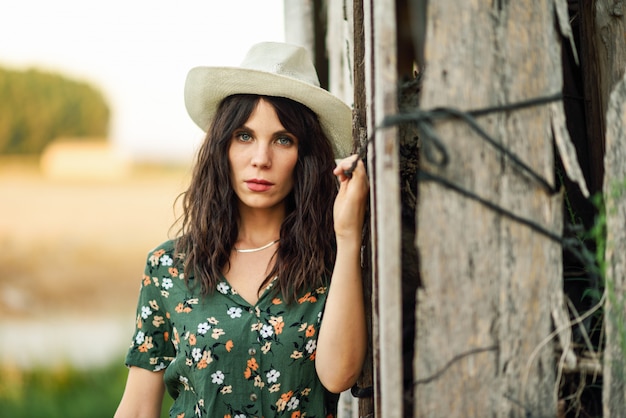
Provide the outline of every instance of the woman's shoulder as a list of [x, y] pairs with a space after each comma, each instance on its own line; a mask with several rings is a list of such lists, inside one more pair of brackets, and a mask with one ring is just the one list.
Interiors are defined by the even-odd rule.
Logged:
[[176, 248], [176, 239], [169, 239], [159, 244], [155, 247], [150, 250], [149, 253], [151, 255], [155, 253], [163, 253], [172, 254], [175, 252]]
[[169, 267], [173, 265], [177, 265], [185, 259], [185, 255], [177, 251], [177, 239], [170, 239], [159, 244], [148, 252], [148, 263], [154, 267], [159, 266], [159, 265]]

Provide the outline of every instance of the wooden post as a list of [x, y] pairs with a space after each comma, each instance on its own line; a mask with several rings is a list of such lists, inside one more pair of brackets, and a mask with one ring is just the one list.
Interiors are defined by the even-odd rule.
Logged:
[[[417, 225], [422, 287], [418, 291], [416, 355], [415, 417], [547, 417], [556, 415], [556, 404], [553, 347], [548, 337], [551, 331], [550, 295], [562, 289], [561, 245], [536, 228], [561, 236], [561, 196], [553, 194], [511, 160], [486, 142], [459, 120], [445, 120], [434, 124], [434, 129], [448, 157], [447, 165], [424, 157], [429, 149], [436, 156], [443, 157], [422, 137], [420, 168], [459, 189], [454, 190], [432, 179], [420, 181]], [[421, 109], [445, 106], [469, 110], [518, 102], [561, 92], [562, 85], [560, 59], [560, 35], [557, 31], [554, 2], [527, 0], [490, 2], [440, 0], [428, 3], [424, 78], [422, 88]], [[500, 144], [517, 156], [550, 184], [554, 184], [551, 109], [562, 113], [562, 107], [543, 104], [521, 110], [494, 113], [478, 118], [479, 125]], [[507, 213], [529, 220], [533, 227], [512, 219]], [[502, 214], [478, 201], [476, 197], [504, 210]]]
[[[373, 280], [374, 300], [373, 331], [374, 337], [375, 413], [376, 417], [397, 418], [402, 416], [402, 395], [401, 276], [400, 200], [399, 189], [399, 161], [397, 131], [393, 128], [377, 132], [373, 145], [368, 154], [368, 162], [371, 185], [373, 240]], [[385, 116], [397, 113], [396, 44], [395, 7], [393, 0], [365, 0], [363, 4], [363, 26], [365, 45], [364, 51], [366, 104], [369, 111], [367, 116], [368, 138], [373, 135], [375, 126], [379, 126]], [[360, 28], [355, 27], [355, 34]]]

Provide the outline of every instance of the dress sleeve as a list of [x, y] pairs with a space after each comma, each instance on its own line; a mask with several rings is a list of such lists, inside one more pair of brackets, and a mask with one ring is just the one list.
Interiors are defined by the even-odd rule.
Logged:
[[135, 366], [154, 371], [165, 369], [172, 361], [176, 353], [175, 347], [171, 339], [172, 335], [172, 326], [167, 306], [167, 299], [168, 295], [167, 286], [162, 286], [169, 276], [168, 268], [171, 264], [170, 254], [161, 246], [150, 252], [147, 260], [139, 295], [136, 314], [135, 329], [132, 341], [126, 356], [125, 362], [127, 366]]

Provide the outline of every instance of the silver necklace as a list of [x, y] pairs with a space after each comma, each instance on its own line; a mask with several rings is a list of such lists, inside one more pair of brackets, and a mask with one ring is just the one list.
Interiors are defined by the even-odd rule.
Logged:
[[261, 251], [270, 247], [279, 242], [279, 239], [275, 239], [277, 240], [272, 241], [267, 244], [257, 248], [245, 249], [239, 249], [235, 247], [234, 248], [235, 251], [239, 253], [249, 253]]

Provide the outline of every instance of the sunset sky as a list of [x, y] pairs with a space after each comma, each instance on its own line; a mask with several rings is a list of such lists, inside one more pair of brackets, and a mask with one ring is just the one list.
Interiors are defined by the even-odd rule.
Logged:
[[159, 159], [163, 157], [185, 160], [190, 158], [202, 137], [202, 133], [187, 116], [183, 100], [183, 87], [187, 71], [197, 65], [239, 65], [251, 44], [265, 40], [284, 41], [283, 0], [184, 0], [179, 2], [156, 0], [111, 0], [104, 2], [77, 0], [13, 0], [0, 7], [0, 66], [18, 69], [33, 67], [59, 72], [67, 76], [92, 83], [103, 91], [113, 111], [111, 138], [118, 147], [138, 158]]

